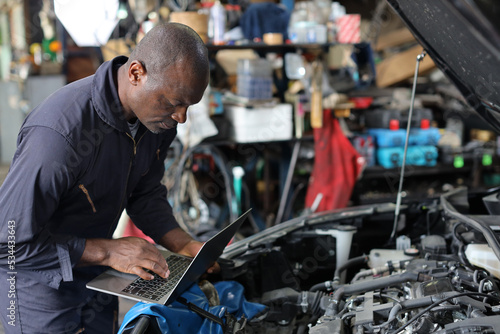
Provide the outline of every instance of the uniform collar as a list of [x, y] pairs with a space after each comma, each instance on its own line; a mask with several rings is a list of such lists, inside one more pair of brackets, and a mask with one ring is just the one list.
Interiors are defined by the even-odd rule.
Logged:
[[117, 79], [117, 70], [119, 67], [127, 62], [128, 58], [124, 56], [119, 56], [111, 60], [103, 63], [97, 70], [94, 76], [92, 84], [92, 102], [95, 109], [100, 118], [106, 123], [117, 130], [124, 132], [130, 132], [125, 116], [124, 110], [118, 94]]

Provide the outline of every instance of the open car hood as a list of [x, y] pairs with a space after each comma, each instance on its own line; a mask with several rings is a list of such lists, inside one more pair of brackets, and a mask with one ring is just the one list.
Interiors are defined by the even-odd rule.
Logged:
[[496, 132], [500, 134], [500, 3], [496, 0], [387, 0], [403, 20], [419, 42], [438, 66], [457, 87], [470, 105], [494, 128]]

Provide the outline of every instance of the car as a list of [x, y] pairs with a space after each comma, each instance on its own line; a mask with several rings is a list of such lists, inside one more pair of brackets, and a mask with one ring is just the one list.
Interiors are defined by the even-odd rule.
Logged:
[[[404, 202], [398, 211], [394, 203], [374, 204], [299, 217], [267, 229], [228, 246], [220, 259], [223, 279], [239, 281], [245, 288], [247, 298], [270, 307], [266, 317], [250, 324], [261, 333], [500, 333], [500, 224], [500, 188], [478, 191], [458, 187], [438, 197]], [[430, 57], [462, 94], [470, 106], [499, 133], [500, 127], [500, 42], [499, 6], [491, 1], [445, 0], [388, 0]]]

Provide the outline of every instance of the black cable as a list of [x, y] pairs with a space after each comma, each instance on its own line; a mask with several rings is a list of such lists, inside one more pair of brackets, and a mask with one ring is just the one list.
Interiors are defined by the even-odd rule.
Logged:
[[287, 219], [287, 217], [291, 217], [292, 215], [293, 205], [297, 199], [298, 196], [301, 190], [305, 188], [306, 186], [307, 185], [302, 182], [297, 185], [292, 194], [290, 201], [286, 207], [285, 212], [283, 216], [284, 219]]
[[462, 222], [457, 222], [453, 227], [452, 232], [453, 232], [452, 234], [456, 241], [462, 244], [464, 244], [464, 240], [462, 239], [461, 235], [458, 234], [458, 227], [459, 227], [466, 224]]
[[433, 303], [421, 311], [416, 315], [412, 318], [404, 325], [395, 330], [392, 334], [395, 334], [400, 332], [417, 320], [426, 313], [430, 311], [430, 310], [444, 302], [452, 299], [455, 298], [463, 296], [477, 296], [491, 298], [495, 299], [500, 302], [500, 298], [498, 297], [483, 293], [471, 292], [464, 292], [466, 293], [461, 293], [450, 296], [442, 299]]
[[430, 220], [429, 216], [430, 214], [430, 210], [428, 210], [426, 214], [426, 223], [427, 231], [427, 235], [430, 235]]
[[380, 294], [378, 295], [382, 301], [384, 298], [387, 299], [393, 300], [393, 301], [398, 303], [402, 301], [397, 298], [392, 296], [391, 296], [387, 294], [378, 293]]
[[368, 262], [370, 258], [366, 255], [362, 255], [357, 257], [352, 258], [347, 261], [341, 266], [336, 268], [333, 279], [334, 283], [338, 283], [340, 280], [340, 275], [341, 275], [343, 271], [352, 266], [364, 264]]

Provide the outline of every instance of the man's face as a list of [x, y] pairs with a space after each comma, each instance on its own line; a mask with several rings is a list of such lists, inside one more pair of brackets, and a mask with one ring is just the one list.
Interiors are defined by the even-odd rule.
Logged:
[[129, 104], [133, 113], [140, 121], [144, 125], [153, 133], [158, 134], [176, 127], [178, 123], [185, 123], [187, 116], [187, 110], [189, 106], [198, 103], [202, 97], [208, 82], [208, 78], [188, 70], [181, 64], [171, 65], [163, 74], [156, 74], [153, 81], [150, 74], [145, 77], [133, 89], [129, 100]]

